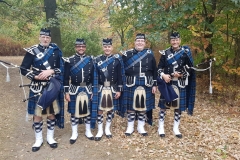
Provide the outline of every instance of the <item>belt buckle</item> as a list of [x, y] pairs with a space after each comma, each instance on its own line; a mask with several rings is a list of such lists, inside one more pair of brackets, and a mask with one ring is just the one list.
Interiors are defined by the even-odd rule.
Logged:
[[86, 82], [81, 82], [80, 85], [82, 87], [86, 86]]
[[110, 81], [106, 81], [105, 83], [104, 81], [104, 87], [110, 87]]
[[145, 77], [145, 73], [140, 73], [140, 77]]

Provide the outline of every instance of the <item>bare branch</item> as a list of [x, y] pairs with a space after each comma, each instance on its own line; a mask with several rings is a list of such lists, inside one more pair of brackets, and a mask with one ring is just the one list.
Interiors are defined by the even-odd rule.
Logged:
[[6, 4], [10, 7], [12, 7], [12, 5], [11, 5], [6, 2], [2, 0], [0, 0], [0, 2], [2, 2]]

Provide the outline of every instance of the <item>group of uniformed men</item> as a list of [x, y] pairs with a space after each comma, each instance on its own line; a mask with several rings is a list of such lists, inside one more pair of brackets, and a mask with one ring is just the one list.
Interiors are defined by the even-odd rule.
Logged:
[[[161, 95], [158, 107], [160, 107], [158, 133], [160, 137], [165, 137], [164, 126], [164, 121], [167, 108], [173, 108], [174, 112], [174, 120], [173, 131], [177, 138], [183, 137], [179, 130], [181, 112], [187, 110], [189, 114], [193, 113], [195, 90], [195, 76], [194, 72], [186, 68], [185, 65], [192, 66], [193, 62], [190, 50], [187, 46], [180, 46], [181, 40], [178, 32], [173, 32], [170, 37], [170, 41], [171, 47], [161, 52], [162, 55], [157, 68], [155, 59], [152, 50], [145, 48], [146, 42], [145, 34], [137, 34], [134, 42], [135, 47], [120, 54], [113, 54], [112, 39], [107, 38], [102, 40], [102, 46], [104, 54], [94, 57], [86, 52], [87, 44], [85, 40], [80, 38], [76, 38], [75, 47], [76, 52], [72, 57], [64, 58], [61, 51], [57, 45], [51, 42], [51, 34], [49, 29], [41, 29], [39, 39], [40, 43], [24, 50], [28, 51], [27, 52], [21, 64], [21, 73], [31, 80], [31, 84], [29, 96], [28, 113], [33, 115], [33, 127], [36, 139], [32, 149], [33, 152], [38, 151], [43, 143], [42, 129], [43, 123], [42, 115], [47, 113], [47, 142], [51, 148], [57, 148], [57, 143], [54, 139], [54, 127], [64, 128], [64, 93], [65, 99], [68, 103], [68, 111], [71, 115], [71, 122], [72, 134], [70, 138], [70, 144], [75, 143], [78, 137], [78, 124], [85, 123], [85, 136], [90, 140], [100, 141], [104, 133], [108, 139], [112, 137], [111, 129], [111, 125], [115, 112], [123, 117], [127, 114], [127, 119], [128, 123], [125, 135], [130, 136], [134, 131], [134, 121], [137, 120], [137, 131], [143, 136], [148, 136], [144, 128], [145, 122], [152, 123], [152, 111], [155, 107], [155, 95], [158, 86]], [[51, 78], [57, 77], [60, 79], [61, 85], [57, 97], [49, 107], [43, 109], [38, 103], [44, 88]], [[95, 136], [91, 133], [91, 128], [95, 128], [96, 121], [98, 130]], [[105, 129], [103, 129], [103, 112], [106, 112]], [[46, 90], [51, 90], [51, 83]], [[39, 71], [34, 71], [35, 67]], [[32, 67], [33, 71], [28, 70]], [[44, 96], [48, 98], [52, 96]]]

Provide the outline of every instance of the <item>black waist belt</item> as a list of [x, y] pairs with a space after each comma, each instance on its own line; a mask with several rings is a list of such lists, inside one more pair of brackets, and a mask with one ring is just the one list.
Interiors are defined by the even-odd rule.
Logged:
[[151, 72], [144, 72], [140, 73], [128, 73], [130, 74], [126, 73], [126, 76], [136, 76], [140, 77], [147, 76], [153, 76], [153, 73]]
[[72, 82], [74, 83], [70, 83], [75, 86], [79, 86], [84, 87], [90, 85], [90, 83], [83, 82], [79, 83], [76, 83]]
[[117, 84], [113, 82], [108, 81], [106, 82], [101, 82], [98, 84], [105, 86], [105, 87], [109, 87], [112, 86], [117, 85]]

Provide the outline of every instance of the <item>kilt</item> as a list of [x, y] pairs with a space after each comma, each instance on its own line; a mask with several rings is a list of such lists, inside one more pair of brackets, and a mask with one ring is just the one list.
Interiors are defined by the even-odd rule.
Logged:
[[[58, 96], [56, 100], [59, 108], [59, 114], [56, 115], [56, 125], [60, 128], [64, 128], [64, 100], [63, 87], [62, 87]], [[37, 103], [40, 96], [37, 96], [28, 100], [28, 114], [33, 115], [35, 115], [35, 108], [37, 107]], [[29, 96], [30, 97], [31, 97], [35, 95], [35, 93], [33, 93], [30, 89]]]
[[[115, 93], [112, 93], [113, 100], [114, 110], [115, 111], [119, 110], [120, 108], [120, 103], [119, 99], [115, 99], [115, 97], [114, 99]], [[100, 106], [101, 96], [102, 92], [99, 92], [98, 95], [99, 99], [98, 97], [98, 105], [99, 103], [98, 107], [98, 111]]]
[[141, 77], [136, 77], [135, 85], [131, 87], [126, 87], [125, 85], [124, 90], [124, 100], [123, 104], [125, 105], [127, 110], [134, 110], [133, 108], [133, 104], [134, 92], [137, 87], [141, 86], [145, 89], [146, 93], [146, 106], [147, 110], [145, 111], [149, 111], [155, 108], [155, 96], [152, 92], [152, 87], [149, 87], [145, 86], [145, 78]]
[[[28, 100], [28, 114], [33, 115], [35, 115], [35, 108], [37, 107], [37, 103], [40, 96], [37, 96]], [[35, 93], [30, 90], [29, 95], [29, 97], [31, 97], [35, 95]]]
[[85, 87], [79, 87], [77, 93], [74, 95], [70, 95], [70, 100], [72, 101], [68, 102], [68, 112], [72, 114], [75, 114], [75, 110], [76, 100], [78, 93], [83, 92], [85, 92], [88, 96], [89, 101], [88, 102], [90, 108], [89, 109], [90, 113], [91, 111], [91, 103], [92, 105], [90, 98], [91, 98], [91, 94], [88, 94], [88, 93]]
[[[180, 111], [185, 111], [186, 109], [186, 88], [180, 88], [178, 85], [178, 81], [172, 81], [172, 84], [177, 86], [179, 90], [179, 94], [180, 94], [178, 98], [179, 98], [180, 102], [179, 100], [179, 104], [180, 106], [179, 107]], [[162, 109], [166, 109], [165, 102], [165, 100], [163, 96], [161, 94], [158, 106], [159, 107]]]

